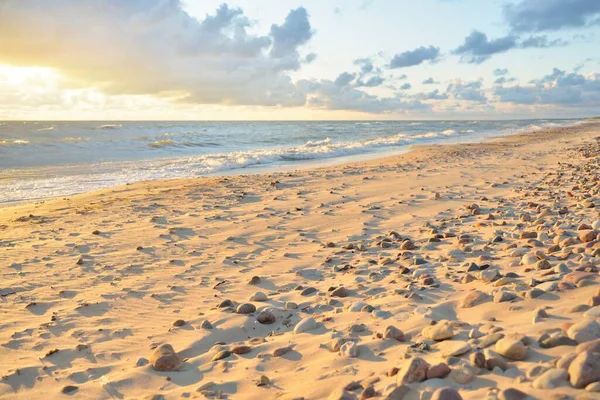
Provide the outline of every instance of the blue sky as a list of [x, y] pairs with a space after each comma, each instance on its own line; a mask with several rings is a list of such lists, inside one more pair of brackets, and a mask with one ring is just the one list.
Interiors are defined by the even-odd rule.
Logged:
[[216, 1], [210, 0], [84, 0], [0, 0], [0, 115], [4, 119], [356, 119], [581, 117], [600, 114], [600, 0], [347, 0], [343, 1], [275, 0]]

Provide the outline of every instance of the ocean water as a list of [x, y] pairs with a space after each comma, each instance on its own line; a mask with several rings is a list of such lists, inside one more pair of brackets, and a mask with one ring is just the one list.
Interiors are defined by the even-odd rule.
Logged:
[[317, 122], [99, 122], [0, 122], [0, 204], [62, 196], [140, 181], [165, 178], [194, 177], [213, 174], [230, 174], [303, 167], [369, 157], [406, 151], [410, 145], [440, 143], [475, 142], [490, 137], [500, 136], [549, 127], [572, 125], [583, 121], [570, 119], [566, 120], [445, 121]]

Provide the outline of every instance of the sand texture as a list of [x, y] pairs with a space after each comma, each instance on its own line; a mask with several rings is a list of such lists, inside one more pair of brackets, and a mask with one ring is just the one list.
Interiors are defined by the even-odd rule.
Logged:
[[517, 399], [600, 398], [600, 295], [598, 283], [600, 216], [600, 123], [592, 123], [508, 137], [480, 144], [415, 147], [409, 154], [379, 160], [292, 172], [147, 182], [86, 194], [0, 209], [0, 397], [4, 399], [155, 399], [206, 398], [243, 399]]

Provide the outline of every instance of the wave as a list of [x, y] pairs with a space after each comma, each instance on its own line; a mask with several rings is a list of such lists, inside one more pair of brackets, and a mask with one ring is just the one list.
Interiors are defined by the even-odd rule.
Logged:
[[41, 128], [37, 129], [37, 131], [51, 131], [55, 129], [54, 125], [49, 127]]
[[177, 147], [220, 147], [221, 145], [215, 142], [197, 142], [187, 141], [179, 142], [169, 139], [162, 139], [149, 143], [148, 146], [152, 148], [156, 148]]
[[18, 139], [14, 140], [0, 140], [0, 145], [25, 145], [30, 143], [30, 141], [28, 140], [21, 140]]
[[61, 140], [68, 143], [78, 142], [82, 142], [87, 140], [87, 138], [79, 137], [65, 137]]
[[155, 141], [150, 143], [149, 146], [150, 147], [155, 148], [159, 148], [171, 146], [175, 144], [176, 143], [172, 140], [168, 139], [162, 139], [164, 140]]
[[98, 125], [97, 129], [109, 130], [110, 129], [117, 129], [123, 126], [120, 124], [104, 124], [99, 126]]

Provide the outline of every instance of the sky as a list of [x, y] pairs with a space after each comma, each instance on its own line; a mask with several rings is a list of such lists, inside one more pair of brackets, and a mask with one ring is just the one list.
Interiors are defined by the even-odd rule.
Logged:
[[600, 0], [230, 0], [0, 0], [0, 120], [346, 120], [567, 118], [600, 115]]

